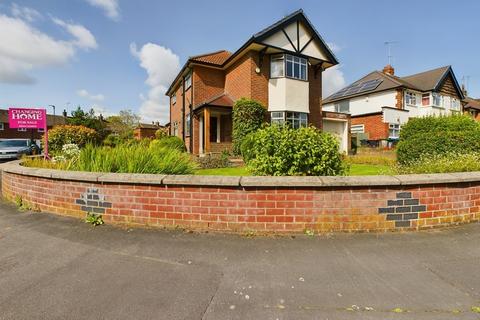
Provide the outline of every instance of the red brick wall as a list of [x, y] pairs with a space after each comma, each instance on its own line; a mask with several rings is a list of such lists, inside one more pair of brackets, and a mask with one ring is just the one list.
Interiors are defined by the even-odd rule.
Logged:
[[[37, 129], [27, 129], [27, 131], [18, 131], [18, 129], [10, 129], [8, 123], [4, 123], [4, 130], [0, 130], [0, 139], [31, 139], [40, 140], [44, 133], [40, 131], [39, 133]], [[52, 126], [49, 126], [48, 129], [52, 129]]]
[[[331, 187], [327, 188], [233, 187], [158, 185], [148, 185], [96, 183], [49, 179], [4, 172], [2, 176], [2, 191], [5, 198], [12, 201], [18, 196], [26, 204], [37, 210], [72, 216], [83, 217], [86, 210], [105, 211], [103, 217], [106, 222], [146, 225], [154, 227], [173, 227], [178, 226], [192, 229], [237, 232], [256, 230], [260, 232], [302, 232], [306, 229], [322, 232], [340, 231], [347, 232], [415, 230], [480, 220], [480, 183], [458, 183], [404, 187], [396, 186], [374, 187]], [[87, 191], [99, 197], [84, 204]]]
[[[260, 57], [258, 52], [253, 52], [252, 50], [251, 55], [251, 98], [259, 102], [266, 108], [268, 108], [268, 83], [270, 75], [270, 56], [266, 55], [263, 57], [263, 61], [260, 67]], [[260, 73], [256, 73], [256, 68], [261, 68], [260, 69]]]
[[372, 115], [368, 115], [356, 117], [351, 117], [351, 125], [364, 124], [365, 128], [365, 133], [369, 133], [369, 140], [382, 140], [388, 138], [388, 123], [384, 123], [382, 120], [382, 114], [374, 114]]
[[251, 96], [252, 70], [252, 60], [251, 53], [247, 53], [240, 58], [231, 66], [226, 70], [225, 81], [225, 92], [229, 94], [235, 101], [243, 97], [250, 98]]
[[322, 108], [321, 104], [322, 98], [322, 72], [320, 69], [315, 77], [315, 72], [313, 67], [309, 66], [308, 74], [309, 82], [309, 123], [320, 129], [322, 128]]
[[220, 70], [196, 65], [193, 68], [194, 105], [195, 106], [200, 104], [224, 93], [225, 79], [225, 74], [223, 70]]

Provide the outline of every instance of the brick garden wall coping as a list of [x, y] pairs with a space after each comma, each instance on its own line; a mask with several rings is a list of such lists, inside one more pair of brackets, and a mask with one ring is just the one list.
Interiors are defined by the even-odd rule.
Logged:
[[430, 229], [480, 220], [480, 172], [391, 176], [325, 177], [255, 177], [131, 174], [78, 172], [24, 167], [17, 161], [1, 165], [2, 195], [9, 201], [21, 199], [24, 204], [35, 210], [77, 217], [82, 217], [87, 213], [101, 214], [106, 222], [122, 224], [163, 227], [182, 227], [195, 230], [205, 230], [240, 233], [254, 231], [262, 233], [298, 233], [310, 230], [321, 233], [330, 232], [376, 232]]
[[210, 176], [186, 175], [140, 174], [110, 173], [80, 172], [23, 167], [19, 161], [14, 161], [1, 165], [1, 169], [5, 172], [13, 173], [36, 177], [50, 178], [61, 180], [108, 183], [133, 184], [167, 185], [202, 186], [249, 187], [331, 187], [394, 186], [423, 185], [466, 182], [480, 182], [480, 172], [445, 173], [437, 174], [384, 175], [376, 176], [286, 176], [281, 177], [269, 176]]

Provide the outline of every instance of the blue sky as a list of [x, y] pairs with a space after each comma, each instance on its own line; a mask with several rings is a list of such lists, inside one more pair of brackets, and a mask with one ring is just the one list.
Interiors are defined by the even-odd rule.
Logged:
[[372, 70], [381, 69], [388, 62], [385, 41], [397, 41], [392, 47], [393, 63], [397, 75], [406, 75], [446, 65], [452, 65], [459, 81], [469, 75], [469, 95], [480, 98], [480, 66], [478, 59], [480, 49], [478, 16], [480, 1], [411, 0], [397, 1], [384, 0], [344, 1], [191, 1], [123, 0], [26, 0], [10, 1], [0, 0], [0, 108], [19, 106], [43, 107], [52, 104], [57, 106], [57, 113], [65, 108], [70, 110], [79, 105], [88, 108], [93, 106], [102, 113], [114, 113], [123, 109], [132, 109], [149, 121], [167, 119], [166, 99], [162, 92], [188, 56], [223, 49], [234, 51], [253, 34], [293, 11], [302, 8], [326, 41], [331, 44], [341, 64], [338, 68], [326, 74], [327, 93], [353, 81]]

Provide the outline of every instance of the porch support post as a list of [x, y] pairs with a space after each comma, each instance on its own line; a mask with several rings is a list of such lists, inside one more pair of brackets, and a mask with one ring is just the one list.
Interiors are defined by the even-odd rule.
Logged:
[[220, 126], [221, 120], [220, 122], [221, 117], [220, 113], [219, 116], [218, 114], [216, 118], [217, 120], [217, 132], [216, 139], [217, 137], [216, 142], [219, 143], [221, 142], [220, 132], [221, 134]]
[[204, 146], [205, 148], [204, 152], [206, 153], [210, 152], [210, 111], [208, 107], [205, 107], [204, 112], [204, 116], [205, 132], [204, 136], [205, 140]]
[[204, 152], [204, 120], [203, 122], [204, 117], [205, 116], [201, 115], [199, 117], [199, 154], [203, 154]]

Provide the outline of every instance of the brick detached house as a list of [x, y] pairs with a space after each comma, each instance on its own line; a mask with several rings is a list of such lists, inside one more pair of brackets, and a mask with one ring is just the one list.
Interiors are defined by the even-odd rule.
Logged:
[[470, 97], [466, 97], [463, 101], [463, 108], [464, 114], [470, 115], [471, 117], [477, 121], [480, 121], [480, 99], [475, 99]]
[[464, 94], [459, 86], [451, 66], [447, 66], [409, 76], [401, 77], [396, 76], [392, 65], [388, 65], [381, 71], [373, 71], [357, 81], [333, 94], [323, 101], [323, 110], [349, 113], [351, 117], [351, 133], [355, 133], [372, 144], [385, 146], [388, 140], [398, 140], [401, 126], [413, 117], [458, 113], [462, 112], [461, 102], [464, 98]]
[[166, 131], [166, 127], [164, 126], [159, 125], [158, 121], [157, 123], [147, 124], [149, 123], [140, 123], [134, 128], [133, 133], [135, 139], [140, 140], [146, 138], [155, 138], [157, 130], [161, 129]]
[[336, 133], [341, 142], [343, 152], [348, 150], [349, 115], [332, 112], [322, 112], [322, 71], [339, 63], [336, 58], [301, 9], [300, 9], [254, 35], [234, 53], [223, 50], [196, 56], [190, 57], [177, 76], [166, 93], [170, 98], [170, 134], [182, 138], [190, 152], [194, 154], [202, 154], [230, 149], [232, 140], [232, 108], [236, 100], [244, 97], [258, 101], [268, 108], [268, 116], [271, 121], [277, 123], [289, 122], [294, 127], [312, 125]]

